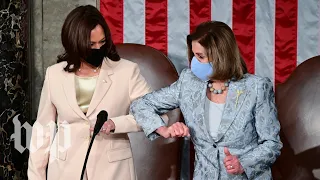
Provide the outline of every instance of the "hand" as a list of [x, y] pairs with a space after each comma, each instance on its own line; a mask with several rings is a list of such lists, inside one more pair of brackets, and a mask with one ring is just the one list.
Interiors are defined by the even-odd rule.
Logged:
[[[114, 122], [110, 119], [105, 122], [100, 130], [100, 132], [102, 132], [108, 135], [110, 134], [110, 132], [115, 130], [115, 126]], [[95, 128], [90, 128], [91, 131], [95, 130], [93, 129]]]
[[224, 164], [226, 169], [229, 174], [235, 174], [233, 175], [241, 174], [245, 171], [244, 170], [237, 157], [237, 156], [232, 155], [229, 151], [229, 149], [225, 147], [224, 150], [225, 155]]
[[162, 126], [156, 130], [157, 133], [165, 138], [183, 137], [190, 136], [189, 129], [185, 124], [178, 122], [177, 122], [168, 127]]

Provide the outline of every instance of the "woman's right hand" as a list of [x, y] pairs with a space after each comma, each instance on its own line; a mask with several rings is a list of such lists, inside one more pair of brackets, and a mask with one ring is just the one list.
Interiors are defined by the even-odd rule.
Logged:
[[189, 129], [185, 124], [180, 122], [177, 122], [168, 127], [163, 126], [158, 128], [156, 131], [156, 133], [157, 133], [163, 137], [166, 138], [183, 137], [190, 137]]

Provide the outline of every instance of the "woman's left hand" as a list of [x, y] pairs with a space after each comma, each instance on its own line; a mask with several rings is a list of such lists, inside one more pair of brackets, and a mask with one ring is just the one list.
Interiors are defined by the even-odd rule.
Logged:
[[224, 161], [224, 165], [226, 169], [229, 174], [235, 174], [233, 175], [241, 174], [245, 171], [244, 170], [237, 156], [232, 155], [229, 151], [229, 149], [225, 147], [224, 149], [225, 157]]
[[[110, 119], [106, 121], [103, 125], [100, 131], [101, 132], [106, 134], [109, 135], [110, 133], [111, 132], [115, 130], [115, 126], [114, 122]], [[93, 131], [93, 128], [90, 128], [91, 131]]]

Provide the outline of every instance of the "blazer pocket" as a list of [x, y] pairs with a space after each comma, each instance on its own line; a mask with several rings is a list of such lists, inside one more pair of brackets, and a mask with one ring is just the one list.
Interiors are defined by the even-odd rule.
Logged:
[[64, 161], [66, 160], [67, 154], [67, 150], [66, 150], [62, 152], [58, 150], [54, 151], [56, 150], [51, 150], [50, 152], [50, 156], [56, 159], [58, 159]]
[[129, 148], [120, 149], [116, 149], [108, 151], [107, 150], [107, 154], [109, 162], [113, 162], [127, 159], [132, 158], [132, 154], [130, 146]]

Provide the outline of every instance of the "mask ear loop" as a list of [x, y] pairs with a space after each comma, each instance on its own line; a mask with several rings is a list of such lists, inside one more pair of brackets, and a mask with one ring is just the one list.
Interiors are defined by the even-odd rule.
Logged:
[[114, 47], [115, 51], [116, 49], [115, 45], [112, 41], [109, 45], [106, 55], [107, 58], [110, 53], [113, 47]]

